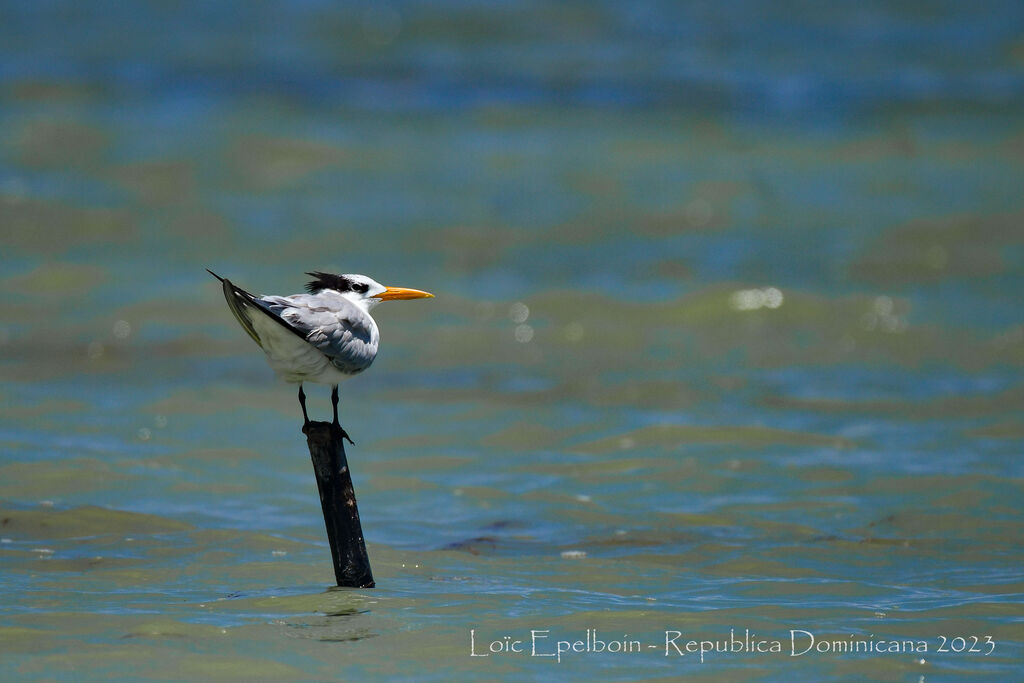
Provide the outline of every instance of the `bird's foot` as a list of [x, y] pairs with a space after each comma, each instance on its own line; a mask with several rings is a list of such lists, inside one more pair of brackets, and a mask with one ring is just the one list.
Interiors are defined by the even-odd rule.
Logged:
[[339, 433], [342, 438], [348, 441], [351, 445], [355, 445], [353, 440], [350, 437], [345, 429], [341, 427], [337, 421], [332, 422], [332, 429]]

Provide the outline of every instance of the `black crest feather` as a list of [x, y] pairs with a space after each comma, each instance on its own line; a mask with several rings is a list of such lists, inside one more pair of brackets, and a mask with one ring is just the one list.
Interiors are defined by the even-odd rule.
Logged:
[[316, 279], [306, 283], [306, 289], [310, 294], [325, 289], [331, 289], [341, 292], [350, 291], [352, 283], [349, 279], [341, 275], [332, 274], [323, 272], [307, 272], [306, 274]]

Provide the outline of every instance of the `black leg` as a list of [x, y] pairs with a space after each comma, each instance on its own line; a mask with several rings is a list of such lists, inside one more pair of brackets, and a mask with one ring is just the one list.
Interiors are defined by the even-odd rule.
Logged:
[[333, 385], [331, 397], [333, 409], [333, 427], [340, 431], [342, 437], [348, 440], [350, 444], [354, 445], [354, 443], [345, 430], [340, 425], [338, 417], [338, 404], [339, 400], [338, 393], [338, 385]]
[[331, 398], [333, 410], [333, 423], [335, 426], [339, 426], [338, 413], [338, 404], [339, 400], [338, 389], [338, 385], [334, 384], [332, 388]]
[[306, 397], [301, 382], [300, 384], [298, 394], [299, 401], [302, 409], [304, 420], [304, 428], [309, 425], [309, 421], [308, 416], [306, 408]]

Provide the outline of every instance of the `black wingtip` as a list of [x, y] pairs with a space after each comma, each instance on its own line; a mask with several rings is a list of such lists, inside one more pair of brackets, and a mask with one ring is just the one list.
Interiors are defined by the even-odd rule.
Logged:
[[205, 269], [212, 275], [223, 283], [226, 280], [209, 269]]

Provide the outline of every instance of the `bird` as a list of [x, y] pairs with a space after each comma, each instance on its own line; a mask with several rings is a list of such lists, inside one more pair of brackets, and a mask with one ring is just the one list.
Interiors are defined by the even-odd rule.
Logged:
[[338, 421], [338, 384], [370, 367], [379, 351], [379, 329], [369, 311], [382, 301], [427, 298], [434, 298], [433, 294], [417, 289], [384, 286], [371, 278], [361, 274], [335, 274], [317, 271], [305, 273], [313, 278], [305, 285], [306, 293], [283, 296], [271, 295], [255, 296], [208, 269], [209, 273], [219, 280], [229, 308], [241, 326], [266, 354], [268, 363], [278, 377], [289, 383], [299, 383], [298, 396], [304, 419], [303, 431], [310, 425], [302, 383], [309, 382], [332, 385], [333, 426], [352, 444], [351, 439]]

